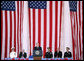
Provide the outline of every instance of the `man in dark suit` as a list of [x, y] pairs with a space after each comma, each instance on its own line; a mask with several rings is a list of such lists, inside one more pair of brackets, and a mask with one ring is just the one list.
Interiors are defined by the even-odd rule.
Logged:
[[54, 54], [54, 58], [62, 58], [62, 53], [59, 49], [58, 47], [57, 50]]
[[52, 58], [53, 56], [52, 51], [51, 53], [50, 48], [46, 48], [48, 49], [48, 52], [45, 53], [45, 58]]
[[72, 54], [69, 50], [71, 49], [68, 47], [66, 47], [66, 51], [67, 50], [64, 54], [64, 58], [71, 58], [72, 56]]
[[21, 51], [19, 55], [19, 58], [26, 58], [27, 57], [27, 53], [23, 50], [23, 52]]
[[36, 43], [36, 47], [34, 47], [34, 50], [42, 50], [42, 49], [39, 45], [39, 43]]

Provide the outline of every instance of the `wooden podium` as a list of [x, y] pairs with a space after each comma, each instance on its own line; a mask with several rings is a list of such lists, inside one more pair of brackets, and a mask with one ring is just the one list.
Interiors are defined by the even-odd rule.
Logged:
[[34, 50], [33, 53], [34, 60], [42, 60], [42, 50]]
[[34, 60], [42, 60], [42, 57], [34, 57]]

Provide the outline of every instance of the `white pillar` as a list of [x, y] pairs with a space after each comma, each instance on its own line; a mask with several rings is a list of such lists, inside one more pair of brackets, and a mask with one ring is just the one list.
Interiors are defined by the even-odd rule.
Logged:
[[23, 43], [23, 48], [26, 52], [27, 53], [27, 57], [29, 57], [30, 49], [30, 45], [29, 32], [29, 25], [28, 12], [28, 1], [24, 1], [24, 10], [23, 14], [24, 12], [23, 17], [24, 15], [23, 22], [23, 41], [22, 45]]
[[61, 30], [62, 28], [61, 37], [61, 47], [60, 45], [61, 50], [63, 53], [63, 58], [64, 56], [64, 52], [66, 51], [66, 47], [69, 47], [71, 52], [72, 52], [72, 38], [71, 33], [72, 35], [71, 31], [71, 27], [70, 14], [69, 1], [63, 1], [63, 7], [62, 20], [62, 26]]

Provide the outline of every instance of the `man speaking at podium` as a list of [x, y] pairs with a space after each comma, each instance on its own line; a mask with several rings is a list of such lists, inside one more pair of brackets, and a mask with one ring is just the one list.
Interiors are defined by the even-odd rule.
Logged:
[[42, 49], [39, 45], [39, 43], [36, 43], [36, 47], [34, 47], [34, 50], [42, 50]]
[[34, 59], [35, 60], [41, 60], [42, 58], [42, 49], [39, 45], [39, 43], [36, 43], [36, 47], [35, 45], [33, 53]]

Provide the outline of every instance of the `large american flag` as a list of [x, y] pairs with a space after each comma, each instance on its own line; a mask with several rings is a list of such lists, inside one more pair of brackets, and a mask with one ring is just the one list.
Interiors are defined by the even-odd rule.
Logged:
[[[62, 2], [64, 1], [28, 1], [28, 9], [29, 15], [28, 13], [29, 21], [29, 27], [30, 43], [30, 55], [34, 54], [33, 53], [33, 49], [38, 41], [38, 43], [39, 43], [42, 48], [43, 52], [43, 59], [45, 56], [45, 52], [47, 51], [47, 47], [50, 47], [52, 52], [53, 52], [54, 55], [54, 52], [58, 49], [56, 48], [60, 48], [60, 44], [61, 32], [62, 12], [62, 4], [63, 6]], [[1, 4], [1, 57], [2, 59], [7, 58], [9, 58], [9, 55], [11, 51], [12, 46], [13, 47], [15, 47], [15, 50], [18, 54], [18, 56], [20, 51], [22, 48], [22, 44], [20, 43], [24, 40], [21, 39], [23, 38], [22, 35], [23, 25], [22, 23], [23, 19], [23, 15], [24, 1], [2, 1]], [[83, 44], [83, 1], [78, 1], [74, 2], [70, 2], [71, 19], [72, 27], [72, 32], [73, 48], [73, 59], [79, 59], [82, 55], [83, 48], [82, 50]], [[75, 8], [74, 6], [75, 4]]]
[[19, 52], [21, 49], [22, 48], [21, 44], [22, 38], [21, 40], [22, 36], [21, 38], [22, 33], [21, 35], [22, 31], [22, 20], [23, 16], [22, 18], [22, 12], [23, 2], [21, 1], [1, 1], [1, 58], [5, 59], [3, 58], [9, 58], [9, 55], [11, 51], [12, 46], [13, 47], [15, 47], [15, 51], [19, 54]]
[[71, 19], [71, 23], [72, 27], [71, 25], [72, 29], [72, 36], [73, 50], [73, 59], [77, 60], [78, 59], [83, 59], [83, 1], [70, 1], [69, 4], [70, 2], [70, 8], [71, 6], [70, 10], [71, 12], [70, 13]]
[[39, 43], [42, 48], [43, 52], [43, 57], [45, 57], [45, 54], [47, 50], [47, 47], [50, 47], [52, 52], [53, 52], [54, 55], [54, 53], [57, 49], [57, 46], [59, 48], [60, 47], [60, 43], [61, 29], [61, 23], [62, 9], [62, 1], [29, 1], [28, 5], [29, 3], [29, 14], [30, 28], [30, 32], [31, 38], [30, 36], [31, 41], [30, 39], [31, 43], [31, 47], [30, 45], [31, 50], [31, 54], [33, 54], [33, 49], [38, 41], [38, 43]]

